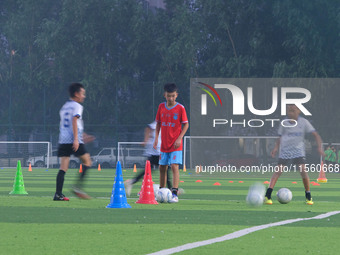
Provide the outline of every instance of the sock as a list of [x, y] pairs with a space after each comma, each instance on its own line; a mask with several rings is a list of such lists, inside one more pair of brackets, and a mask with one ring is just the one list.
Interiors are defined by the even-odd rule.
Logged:
[[59, 171], [56, 178], [56, 192], [59, 196], [60, 194], [61, 196], [63, 187], [64, 181], [65, 171], [61, 170], [59, 170]]
[[307, 200], [311, 200], [311, 192], [309, 191], [305, 191], [305, 196]]
[[178, 188], [173, 188], [171, 189], [172, 193], [173, 194], [177, 196]]
[[273, 190], [272, 188], [268, 188], [266, 192], [266, 195], [265, 196], [269, 199], [271, 199], [271, 195]]
[[88, 166], [84, 165], [83, 164], [82, 173], [81, 172], [79, 178], [78, 182], [78, 186], [81, 187], [83, 183], [86, 173], [89, 168]]

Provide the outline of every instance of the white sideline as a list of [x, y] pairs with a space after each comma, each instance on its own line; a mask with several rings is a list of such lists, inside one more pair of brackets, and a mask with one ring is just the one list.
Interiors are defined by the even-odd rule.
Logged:
[[281, 221], [275, 223], [271, 223], [252, 227], [237, 231], [223, 236], [203, 241], [200, 241], [179, 246], [172, 248], [159, 251], [154, 253], [150, 253], [149, 255], [165, 255], [172, 254], [183, 251], [211, 244], [225, 241], [237, 238], [251, 233], [260, 230], [272, 227], [285, 225], [301, 221], [316, 219], [322, 219], [338, 214], [340, 214], [340, 211], [332, 211], [334, 212], [330, 212], [323, 214], [318, 215], [314, 217], [308, 218], [300, 218]]

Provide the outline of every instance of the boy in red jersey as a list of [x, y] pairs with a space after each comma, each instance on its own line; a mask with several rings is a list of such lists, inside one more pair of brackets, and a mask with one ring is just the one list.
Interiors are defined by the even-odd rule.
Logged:
[[156, 118], [157, 126], [156, 124], [155, 138], [153, 147], [157, 148], [159, 133], [161, 129], [161, 152], [159, 161], [160, 173], [160, 188], [164, 188], [167, 181], [167, 174], [168, 165], [170, 165], [173, 173], [173, 186], [172, 191], [173, 197], [170, 202], [174, 203], [178, 202], [178, 196], [177, 196], [179, 181], [179, 164], [182, 164], [182, 139], [188, 129], [189, 125], [186, 112], [184, 106], [176, 102], [178, 94], [176, 85], [172, 83], [164, 84], [164, 97], [166, 98], [166, 102], [160, 104], [157, 113]]

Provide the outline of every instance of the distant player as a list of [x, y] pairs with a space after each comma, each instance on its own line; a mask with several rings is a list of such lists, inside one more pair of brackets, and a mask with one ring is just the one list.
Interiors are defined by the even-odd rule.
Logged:
[[278, 161], [279, 171], [275, 171], [270, 181], [269, 187], [266, 192], [265, 199], [265, 204], [272, 204], [271, 194], [276, 183], [282, 172], [283, 166], [287, 166], [289, 162], [296, 165], [296, 169], [299, 170], [302, 178], [305, 190], [306, 204], [311, 205], [313, 204], [310, 189], [310, 180], [305, 167], [305, 152], [304, 137], [306, 133], [311, 133], [314, 137], [317, 143], [318, 151], [321, 156], [324, 156], [322, 145], [322, 141], [320, 137], [308, 120], [300, 116], [300, 109], [294, 105], [287, 105], [287, 111], [288, 119], [294, 120], [296, 121], [286, 121], [286, 126], [291, 125], [288, 127], [279, 127], [278, 133], [280, 137], [277, 141], [275, 147], [272, 152], [272, 156], [274, 158], [279, 149], [279, 159]]
[[329, 165], [331, 164], [331, 160], [330, 160], [332, 156], [333, 152], [331, 144], [328, 144], [328, 145], [325, 151], [324, 150], [325, 156], [325, 162], [328, 166]]
[[83, 122], [82, 118], [83, 112], [83, 107], [80, 103], [84, 102], [85, 96], [85, 90], [82, 84], [78, 83], [72, 83], [69, 87], [70, 100], [67, 101], [62, 107], [60, 111], [60, 130], [59, 139], [58, 156], [61, 162], [59, 171], [56, 180], [56, 192], [53, 199], [55, 201], [69, 201], [69, 199], [62, 194], [65, 173], [66, 173], [69, 167], [70, 157], [73, 154], [81, 159], [83, 168], [78, 180], [72, 191], [80, 198], [87, 199], [91, 198], [82, 190], [84, 178], [88, 170], [92, 164], [91, 162], [90, 155], [85, 149], [84, 142], [89, 142], [94, 140], [93, 136], [86, 135], [83, 131]]
[[172, 191], [173, 197], [170, 202], [174, 203], [178, 202], [179, 171], [179, 165], [182, 164], [182, 139], [188, 129], [189, 125], [186, 112], [184, 106], [176, 102], [178, 94], [176, 85], [172, 83], [169, 83], [164, 85], [164, 95], [166, 102], [160, 104], [157, 112], [156, 119], [157, 124], [156, 127], [155, 139], [153, 147], [157, 149], [159, 133], [161, 130], [161, 152], [159, 161], [160, 169], [160, 188], [164, 188], [167, 181], [167, 177], [166, 173], [169, 165], [170, 165], [173, 173], [173, 186]]
[[[146, 156], [150, 162], [151, 166], [151, 170], [152, 170], [159, 167], [159, 161], [160, 151], [161, 141], [160, 136], [159, 136], [157, 148], [153, 148], [153, 146], [155, 138], [155, 131], [157, 122], [155, 121], [154, 121], [147, 126], [144, 131], [144, 138], [143, 145], [145, 149], [144, 152], [144, 156]], [[144, 175], [146, 170], [142, 170], [140, 173], [133, 178], [125, 181], [125, 184], [127, 195], [130, 196], [133, 185], [139, 181]], [[170, 190], [171, 188], [171, 182], [169, 179], [169, 175], [167, 170], [167, 186]]]

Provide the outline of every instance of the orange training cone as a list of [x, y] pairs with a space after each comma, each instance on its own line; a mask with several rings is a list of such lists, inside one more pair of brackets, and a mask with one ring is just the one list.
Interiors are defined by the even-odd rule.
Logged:
[[183, 172], [186, 172], [186, 165], [184, 165], [183, 168]]
[[156, 200], [155, 199], [154, 191], [153, 187], [153, 183], [151, 173], [151, 167], [150, 162], [148, 159], [146, 162], [145, 168], [145, 172], [144, 179], [142, 185], [139, 200], [135, 202], [137, 203], [144, 204], [158, 204]]
[[134, 166], [133, 172], [137, 172], [136, 165], [135, 163]]
[[323, 183], [327, 183], [327, 179], [325, 175], [324, 168], [323, 170], [324, 166], [323, 161], [321, 161], [321, 167], [318, 179], [317, 178], [317, 182]]
[[80, 164], [79, 173], [82, 173], [82, 164]]
[[98, 166], [98, 171], [101, 171], [101, 167], [99, 163]]
[[32, 171], [32, 167], [30, 162], [29, 165], [28, 171], [32, 172], [30, 171]]

